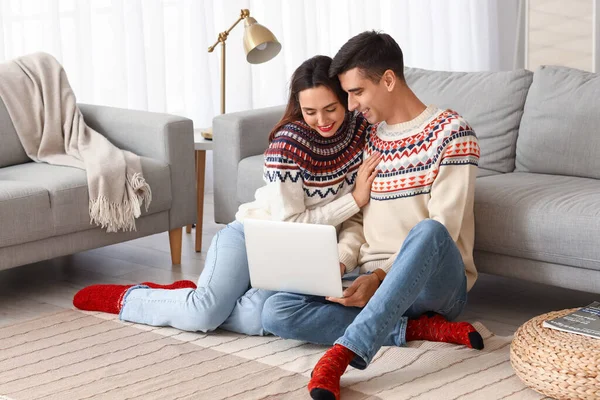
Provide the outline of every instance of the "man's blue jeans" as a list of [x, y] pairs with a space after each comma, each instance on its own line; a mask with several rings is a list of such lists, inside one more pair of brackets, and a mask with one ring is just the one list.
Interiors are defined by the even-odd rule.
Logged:
[[197, 289], [179, 289], [175, 290], [151, 289], [146, 286], [138, 285], [131, 288], [126, 292], [120, 316], [122, 320], [156, 326], [169, 326], [188, 331], [212, 331], [218, 327], [231, 331], [252, 335], [264, 335], [261, 318], [264, 303], [274, 292], [250, 288], [250, 283], [243, 225], [238, 222], [233, 222], [216, 234], [209, 249], [204, 267], [197, 284]]
[[351, 350], [357, 355], [350, 365], [360, 369], [365, 369], [382, 345], [391, 346], [400, 346], [405, 344], [406, 325], [409, 317], [416, 317], [428, 311], [434, 311], [451, 320], [458, 316], [466, 303], [467, 295], [465, 270], [460, 251], [443, 225], [436, 221], [428, 219], [419, 223], [411, 230], [389, 272], [379, 288], [364, 308], [348, 307], [326, 301], [323, 297], [309, 296], [279, 292], [266, 301], [262, 316], [264, 329], [278, 336], [319, 344], [340, 344]]

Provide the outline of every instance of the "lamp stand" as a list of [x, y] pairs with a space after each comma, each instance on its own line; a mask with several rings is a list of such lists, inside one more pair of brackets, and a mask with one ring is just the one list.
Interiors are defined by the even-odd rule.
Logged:
[[225, 114], [226, 104], [226, 99], [225, 101], [226, 95], [226, 43], [224, 39], [221, 43], [221, 99], [220, 110], [221, 114]]
[[231, 27], [225, 31], [220, 33], [216, 42], [212, 46], [208, 48], [208, 53], [213, 52], [216, 47], [220, 42], [222, 46], [221, 67], [221, 114], [225, 114], [225, 99], [226, 77], [225, 73], [226, 59], [226, 41], [231, 30], [241, 21], [251, 15], [248, 9], [242, 9], [239, 17]]
[[[220, 111], [223, 115], [226, 111], [226, 41], [230, 33], [240, 21], [245, 20], [244, 47], [246, 54], [246, 59], [249, 63], [254, 64], [262, 63], [271, 59], [279, 53], [281, 46], [271, 31], [259, 24], [254, 18], [250, 17], [250, 11], [247, 9], [242, 9], [238, 18], [229, 29], [220, 33], [216, 42], [207, 49], [209, 53], [213, 52], [216, 46], [221, 42], [221, 61], [220, 66], [221, 72], [221, 94]], [[202, 132], [202, 136], [208, 139], [212, 139], [212, 130], [206, 132]]]

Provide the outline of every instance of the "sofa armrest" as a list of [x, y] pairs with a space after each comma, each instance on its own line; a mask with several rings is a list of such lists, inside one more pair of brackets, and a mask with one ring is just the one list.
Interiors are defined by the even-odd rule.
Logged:
[[268, 137], [270, 132], [283, 115], [286, 106], [276, 106], [267, 108], [252, 110], [221, 115], [214, 118], [213, 123], [213, 131], [214, 151], [213, 155], [214, 177], [214, 188], [215, 222], [220, 223], [227, 223], [232, 221], [240, 204], [237, 194], [238, 172], [238, 164], [242, 159], [264, 153], [268, 146]]
[[172, 115], [94, 105], [78, 104], [87, 125], [106, 136], [113, 144], [122, 149], [130, 151], [138, 155], [162, 161], [169, 165], [170, 169], [172, 204], [169, 213], [169, 229], [181, 227], [196, 222], [196, 202], [193, 122], [189, 119]]

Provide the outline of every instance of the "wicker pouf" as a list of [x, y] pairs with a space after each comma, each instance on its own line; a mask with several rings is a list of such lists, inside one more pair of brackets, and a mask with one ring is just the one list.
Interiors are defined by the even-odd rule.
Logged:
[[526, 385], [543, 394], [558, 399], [600, 399], [600, 340], [581, 335], [569, 333], [542, 327], [543, 321], [563, 316], [578, 309], [568, 309], [540, 315], [528, 321], [518, 329], [511, 344], [510, 355], [511, 364], [517, 375]]

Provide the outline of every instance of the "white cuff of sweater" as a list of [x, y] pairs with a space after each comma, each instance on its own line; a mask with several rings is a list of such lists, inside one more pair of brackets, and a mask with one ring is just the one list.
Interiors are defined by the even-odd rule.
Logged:
[[379, 268], [383, 270], [386, 274], [389, 273], [390, 270], [398, 255], [397, 253], [396, 253], [386, 260], [383, 263]]
[[336, 203], [331, 220], [331, 225], [337, 226], [341, 224], [354, 215], [360, 211], [360, 209], [351, 193], [348, 193], [330, 204]]
[[364, 269], [364, 271], [373, 271], [379, 268], [383, 270], [387, 274], [390, 270], [398, 254], [395, 254], [390, 257], [386, 259], [379, 260], [367, 262], [361, 265], [361, 269]]
[[340, 252], [339, 257], [340, 263], [344, 264], [346, 268], [346, 273], [350, 272], [356, 268], [357, 264], [357, 262], [356, 257], [349, 253], [344, 252]]

